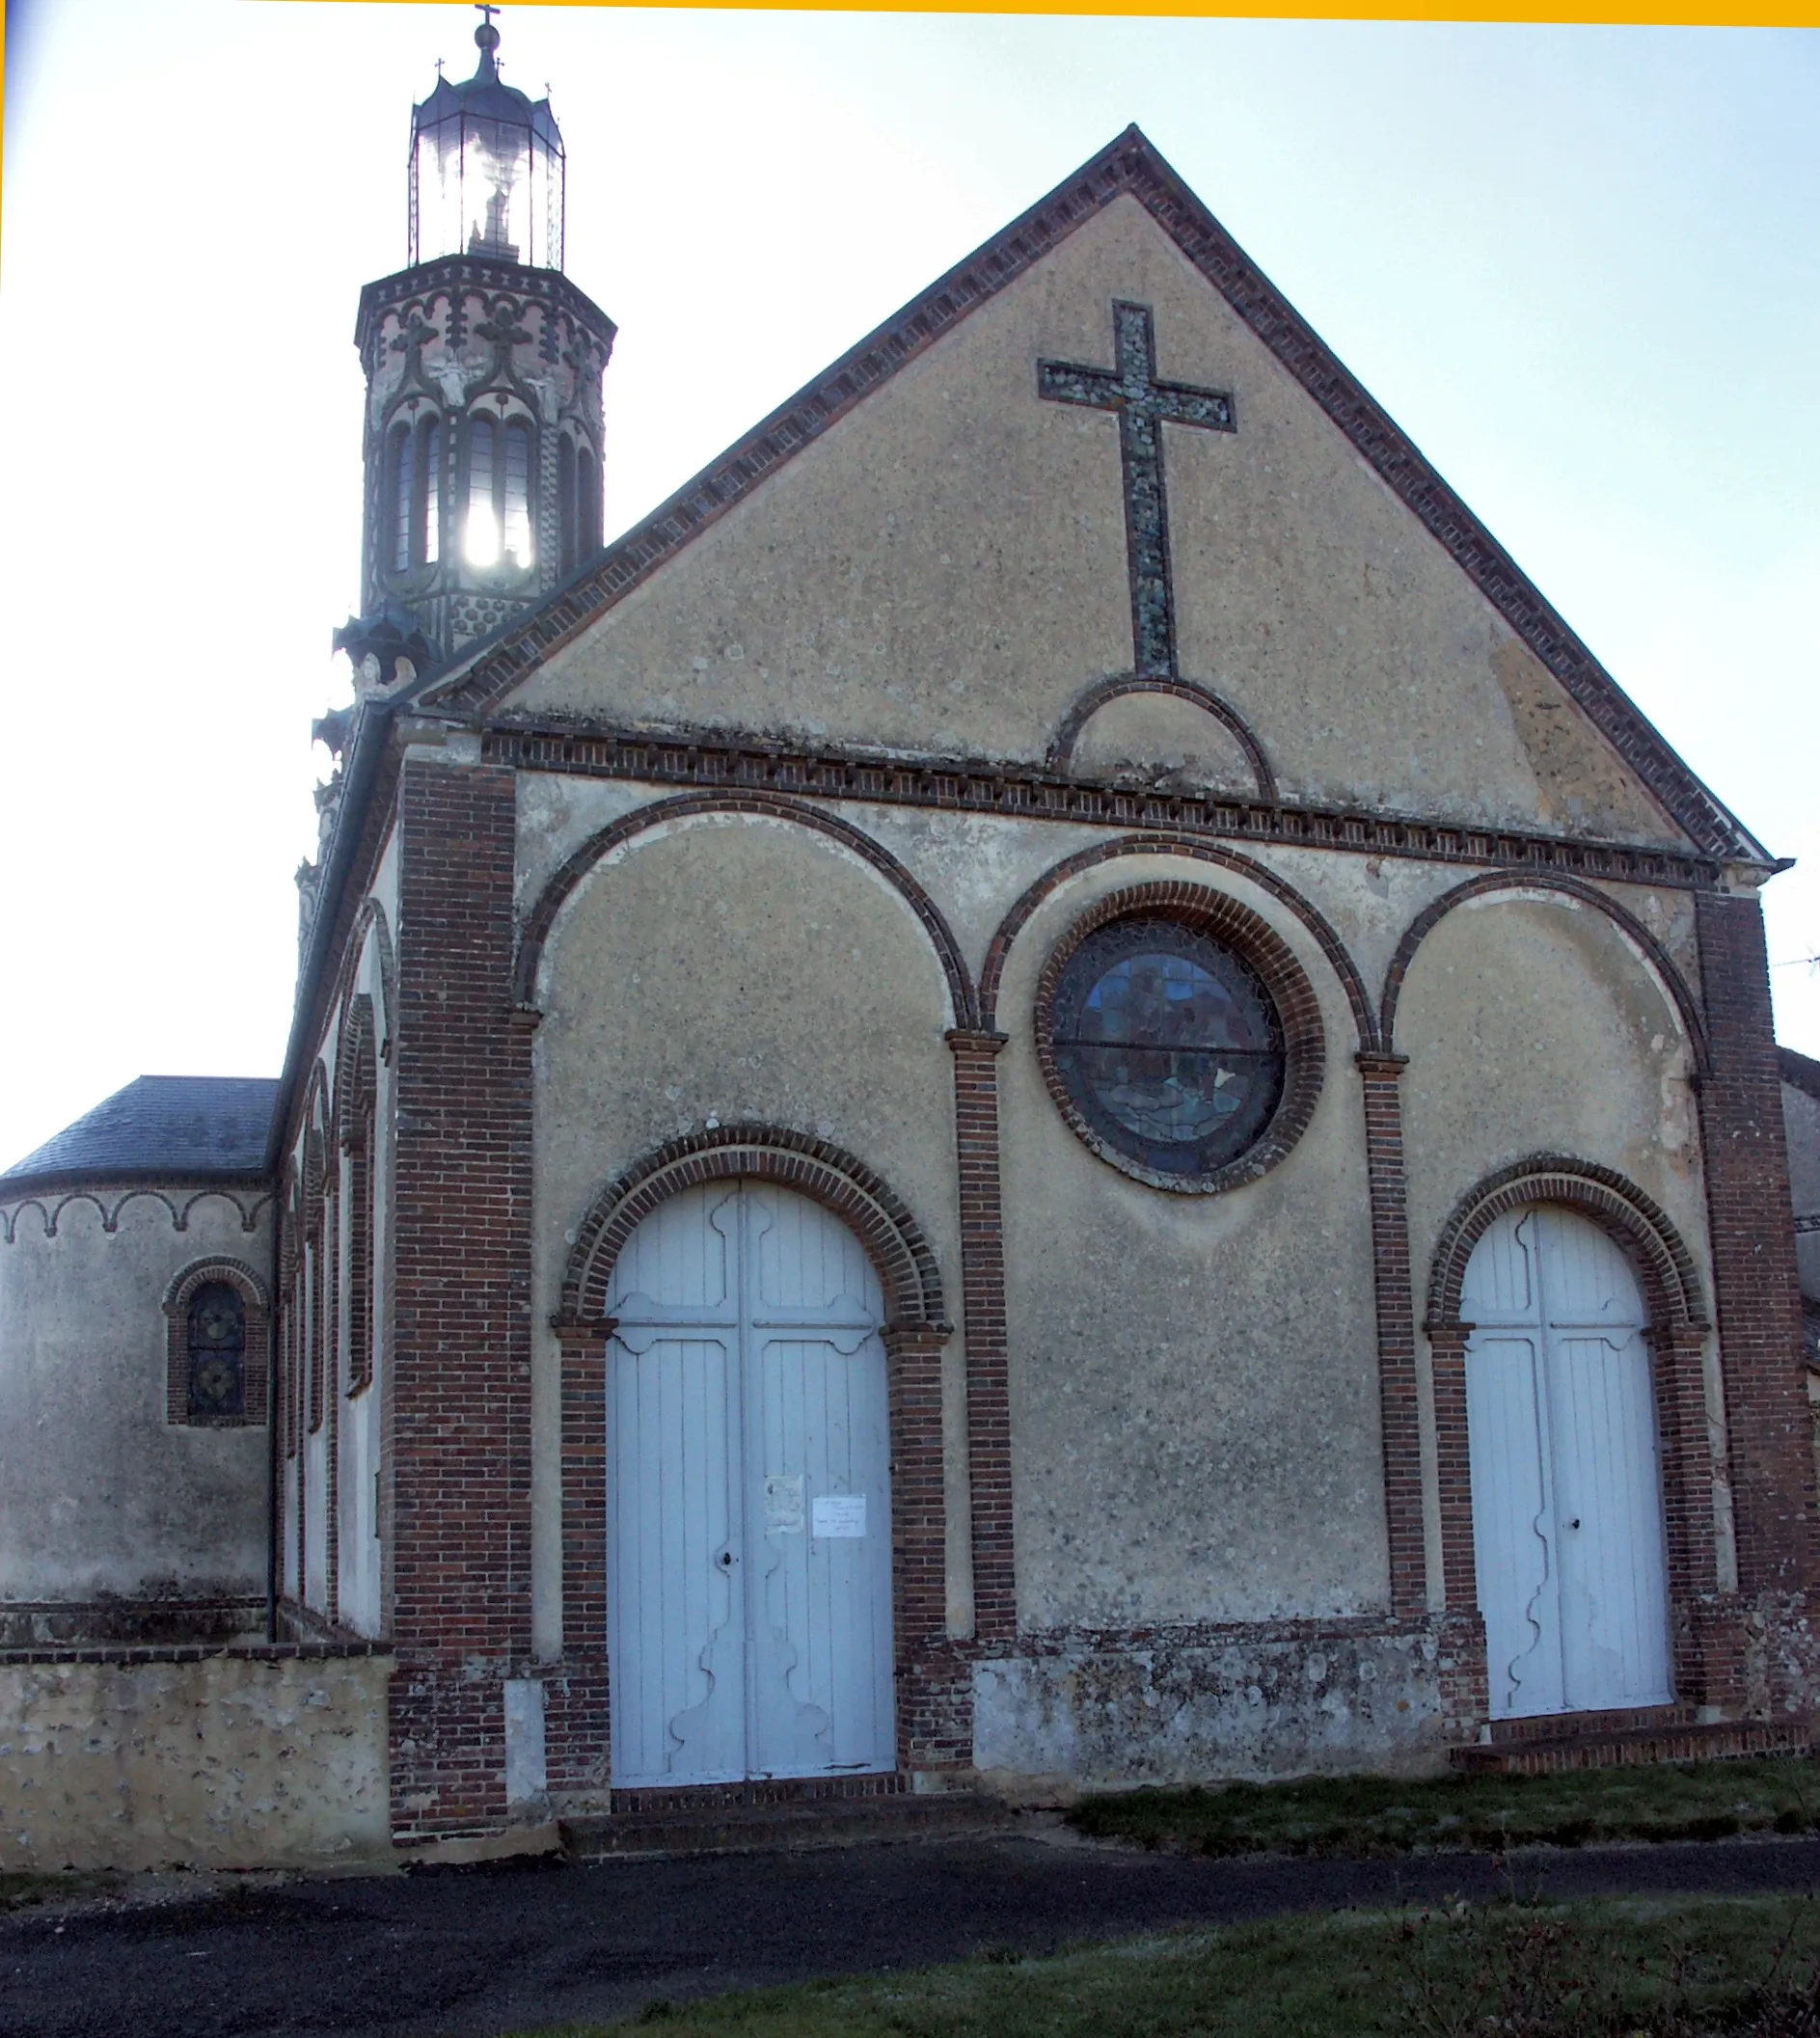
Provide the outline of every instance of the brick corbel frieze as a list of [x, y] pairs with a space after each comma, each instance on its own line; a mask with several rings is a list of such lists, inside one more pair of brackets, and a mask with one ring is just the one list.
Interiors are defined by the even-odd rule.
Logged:
[[503, 1679], [520, 1672], [531, 1650], [530, 1435], [531, 1037], [510, 1026], [516, 785], [511, 772], [411, 757], [400, 774], [393, 1385], [385, 1451], [393, 1485], [393, 1632], [397, 1653], [392, 1691], [392, 1800], [394, 1836], [404, 1839], [494, 1829], [505, 1821]]
[[1009, 1638], [1017, 1631], [1009, 1400], [1009, 1372], [996, 1063], [1009, 1036], [991, 1030], [956, 1028], [945, 1034], [954, 1066], [971, 1507], [975, 1638], [982, 1641]]
[[1725, 1405], [1740, 1593], [1803, 1593], [1813, 1582], [1815, 1546], [1814, 1481], [1809, 1412], [1801, 1353], [1801, 1308], [1792, 1227], [1786, 1221], [1791, 1196], [1762, 915], [1755, 896], [1696, 895], [1696, 928], [1710, 1062], [1698, 1093], [1717, 1325]]
[[1401, 1617], [1419, 1617], [1427, 1607], [1413, 1291], [1410, 1258], [1399, 1080], [1408, 1057], [1377, 1051], [1357, 1053], [1364, 1109], [1375, 1303], [1386, 1520], [1392, 1611]]

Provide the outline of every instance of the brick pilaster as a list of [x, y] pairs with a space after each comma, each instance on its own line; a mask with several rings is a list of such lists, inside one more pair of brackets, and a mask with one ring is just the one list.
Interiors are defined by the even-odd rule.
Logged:
[[1427, 1604], [1415, 1345], [1415, 1318], [1409, 1248], [1399, 1078], [1408, 1057], [1380, 1052], [1361, 1052], [1356, 1058], [1362, 1083], [1372, 1230], [1386, 1517], [1392, 1611], [1401, 1617], [1420, 1617]]
[[607, 1643], [608, 1501], [606, 1353], [614, 1325], [612, 1318], [559, 1318], [554, 1321], [560, 1347], [562, 1636], [561, 1671], [546, 1682], [546, 1763], [550, 1788], [560, 1791], [606, 1791], [611, 1784], [611, 1690]]
[[980, 1639], [1007, 1638], [1017, 1630], [1010, 1437], [1009, 1369], [1004, 1269], [996, 1061], [1007, 1035], [959, 1027], [945, 1036], [954, 1058], [971, 1506], [975, 1635]]
[[1697, 1326], [1684, 1324], [1646, 1332], [1651, 1347], [1662, 1472], [1668, 1590], [1672, 1622], [1674, 1690], [1686, 1702], [1716, 1702], [1714, 1691], [1730, 1688], [1724, 1675], [1710, 1676], [1702, 1637], [1719, 1588], [1712, 1454], [1704, 1390], [1703, 1354], [1704, 1333]]
[[1803, 1590], [1812, 1573], [1813, 1472], [1808, 1413], [1800, 1352], [1800, 1311], [1787, 1161], [1761, 911], [1755, 897], [1699, 894], [1694, 902], [1710, 1064], [1698, 1091], [1717, 1323], [1725, 1399], [1740, 1590], [1746, 1595]]
[[947, 1633], [946, 1504], [943, 1443], [941, 1352], [951, 1332], [940, 1324], [890, 1324], [882, 1333], [886, 1352], [892, 1464], [891, 1509], [893, 1607], [899, 1764], [905, 1770], [950, 1766], [970, 1758], [970, 1734], [963, 1714], [965, 1670], [949, 1647]]
[[1430, 1350], [1445, 1608], [1450, 1617], [1478, 1616], [1468, 1427], [1465, 1356], [1471, 1326], [1463, 1323], [1426, 1325]]
[[473, 1830], [504, 1818], [503, 1679], [530, 1652], [530, 1319], [531, 1178], [530, 1038], [511, 1023], [515, 786], [511, 773], [408, 758], [400, 774], [399, 810], [398, 1021], [392, 1443], [393, 1624], [398, 1666], [393, 1681], [393, 1796], [394, 1831], [404, 1834]]

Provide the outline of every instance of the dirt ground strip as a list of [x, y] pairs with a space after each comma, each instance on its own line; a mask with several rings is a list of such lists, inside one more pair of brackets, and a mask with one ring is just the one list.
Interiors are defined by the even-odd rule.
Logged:
[[549, 1859], [390, 1877], [248, 1882], [191, 1896], [174, 1877], [133, 1901], [22, 1910], [0, 1921], [0, 2028], [11, 2038], [80, 2038], [138, 2029], [168, 2038], [285, 2038], [330, 2032], [383, 2038], [488, 2034], [573, 2019], [620, 2017], [651, 2001], [826, 1975], [930, 1965], [1001, 1947], [1032, 1952], [1174, 1924], [1237, 1921], [1293, 1910], [1422, 1903], [1452, 1893], [1490, 1897], [1513, 1871], [1524, 1889], [1556, 1895], [1820, 1889], [1820, 1839], [1525, 1853], [1504, 1868], [1487, 1856], [1450, 1855], [1370, 1861], [1184, 1860], [1081, 1842], [1048, 1829], [1004, 1836], [720, 1858], [611, 1861], [580, 1867]]

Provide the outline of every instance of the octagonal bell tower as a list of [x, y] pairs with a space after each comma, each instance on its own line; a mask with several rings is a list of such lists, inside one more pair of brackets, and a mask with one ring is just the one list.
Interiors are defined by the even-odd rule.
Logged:
[[458, 85], [440, 77], [433, 93], [412, 110], [407, 268], [363, 288], [355, 336], [367, 380], [362, 622], [401, 639], [419, 632], [438, 665], [537, 603], [597, 551], [601, 542], [601, 384], [616, 327], [562, 272], [565, 165], [561, 138], [547, 99], [534, 102], [500, 78], [495, 7], [483, 5], [475, 74]]

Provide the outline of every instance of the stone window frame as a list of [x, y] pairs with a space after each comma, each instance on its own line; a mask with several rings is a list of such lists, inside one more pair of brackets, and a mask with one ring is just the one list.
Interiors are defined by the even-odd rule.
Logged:
[[[1289, 944], [1263, 917], [1230, 895], [1202, 884], [1167, 879], [1127, 887], [1101, 898], [1075, 918], [1052, 949], [1038, 981], [1032, 1015], [1038, 1062], [1056, 1109], [1082, 1144], [1108, 1165], [1150, 1187], [1177, 1194], [1217, 1194], [1260, 1178], [1289, 1155], [1311, 1122], [1324, 1083], [1326, 1054], [1317, 992]], [[1277, 1107], [1257, 1140], [1233, 1159], [1204, 1176], [1187, 1177], [1155, 1170], [1112, 1145], [1085, 1118], [1067, 1085], [1053, 1046], [1053, 1008], [1067, 965], [1091, 936], [1115, 923], [1147, 919], [1171, 922], [1230, 947], [1257, 975], [1276, 1007], [1284, 1043], [1283, 1085]]]
[[[271, 1308], [268, 1292], [259, 1276], [242, 1262], [224, 1256], [211, 1256], [188, 1264], [172, 1278], [161, 1303], [167, 1321], [166, 1422], [169, 1427], [210, 1428], [264, 1427], [268, 1414], [268, 1382]], [[218, 1283], [232, 1288], [240, 1297], [245, 1318], [245, 1363], [243, 1411], [239, 1416], [202, 1418], [191, 1415], [189, 1401], [189, 1315], [191, 1302], [203, 1287]]]

